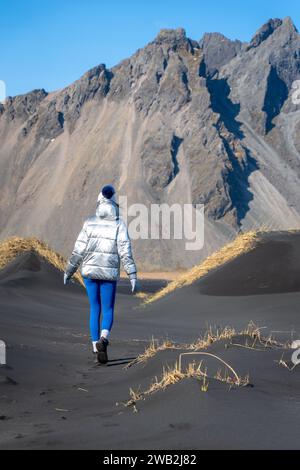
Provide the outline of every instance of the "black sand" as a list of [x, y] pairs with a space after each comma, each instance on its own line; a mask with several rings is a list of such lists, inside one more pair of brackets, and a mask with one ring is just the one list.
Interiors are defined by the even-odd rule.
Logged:
[[[210, 326], [222, 327], [229, 325], [242, 330], [252, 319], [267, 336], [271, 330], [280, 341], [300, 338], [299, 304], [300, 300], [300, 236], [295, 234], [280, 234], [266, 237], [265, 242], [254, 251], [213, 272], [191, 286], [183, 288], [147, 307], [141, 307], [138, 299], [130, 295], [129, 282], [122, 281], [119, 288], [115, 323], [109, 352], [110, 360], [108, 366], [96, 366], [91, 358], [88, 331], [88, 302], [84, 290], [78, 285], [62, 286], [62, 274], [30, 253], [21, 256], [0, 272], [0, 336], [8, 345], [8, 366], [0, 369], [0, 449], [30, 448], [157, 449], [163, 448], [174, 449], [244, 449], [248, 448], [299, 449], [300, 397], [300, 365], [291, 372], [277, 363], [283, 356], [288, 362], [292, 353], [279, 347], [256, 351], [236, 346], [225, 347], [225, 342], [216, 343], [208, 349], [226, 360], [243, 376], [249, 373], [251, 386], [229, 390], [229, 386], [213, 379], [217, 364], [210, 359], [205, 362], [210, 376], [208, 392], [202, 392], [198, 381], [194, 379], [185, 380], [137, 403], [137, 413], [121, 404], [129, 398], [129, 388], [145, 390], [156, 376], [160, 377], [164, 364], [174, 365], [180, 351], [169, 350], [159, 353], [145, 365], [137, 365], [125, 370], [124, 366], [146, 348], [152, 336], [163, 339], [167, 337], [179, 343], [192, 342]], [[143, 290], [153, 291], [161, 285], [156, 281], [143, 282]]]

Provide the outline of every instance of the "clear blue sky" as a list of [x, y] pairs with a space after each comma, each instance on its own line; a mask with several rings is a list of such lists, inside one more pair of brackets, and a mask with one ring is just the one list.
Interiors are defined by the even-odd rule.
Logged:
[[100, 63], [104, 63], [110, 67], [127, 57], [153, 39], [161, 28], [185, 27], [188, 37], [199, 40], [204, 32], [220, 32], [233, 39], [249, 40], [257, 29], [269, 18], [291, 16], [296, 26], [300, 30], [300, 0], [294, 0], [138, 0], [0, 0], [0, 37], [1, 43], [0, 80], [5, 80], [8, 96], [27, 92], [35, 88], [45, 88], [48, 92], [61, 88], [77, 79], [90, 68]]

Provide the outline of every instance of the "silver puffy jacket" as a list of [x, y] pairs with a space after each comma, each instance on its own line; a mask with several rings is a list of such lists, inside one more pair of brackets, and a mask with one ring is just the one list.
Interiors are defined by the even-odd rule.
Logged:
[[87, 278], [109, 280], [118, 280], [120, 273], [120, 258], [124, 269], [131, 278], [136, 278], [136, 267], [132, 255], [131, 244], [126, 225], [123, 220], [119, 218], [119, 208], [113, 199], [109, 200], [101, 196], [98, 201], [96, 216], [90, 218], [86, 220], [75, 244], [75, 246], [66, 268], [66, 274], [70, 277], [75, 273], [82, 261], [82, 275]]

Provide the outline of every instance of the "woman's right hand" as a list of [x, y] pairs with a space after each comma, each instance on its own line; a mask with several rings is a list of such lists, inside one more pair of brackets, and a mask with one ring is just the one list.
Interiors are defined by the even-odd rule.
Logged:
[[64, 285], [70, 284], [71, 282], [71, 280], [65, 272], [64, 274]]

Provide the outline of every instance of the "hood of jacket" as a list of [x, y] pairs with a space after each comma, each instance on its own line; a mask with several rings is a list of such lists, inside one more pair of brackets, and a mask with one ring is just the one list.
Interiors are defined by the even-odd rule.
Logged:
[[115, 221], [119, 219], [119, 208], [116, 202], [114, 196], [110, 199], [105, 198], [101, 193], [99, 196], [97, 205], [96, 216], [102, 219], [106, 220]]

